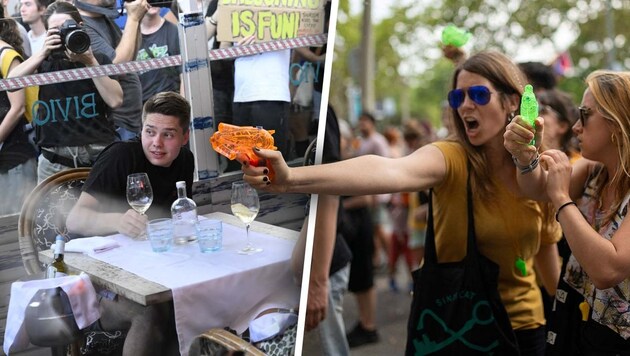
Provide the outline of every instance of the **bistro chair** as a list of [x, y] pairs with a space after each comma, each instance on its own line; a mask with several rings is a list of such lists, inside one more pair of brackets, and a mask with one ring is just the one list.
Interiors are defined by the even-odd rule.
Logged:
[[[19, 245], [24, 266], [28, 275], [43, 273], [45, 267], [39, 259], [38, 252], [44, 250], [50, 249], [57, 235], [67, 236], [67, 231], [65, 223], [68, 214], [80, 196], [82, 188], [90, 172], [90, 168], [76, 168], [67, 170], [54, 174], [36, 186], [23, 203], [18, 223]], [[125, 333], [119, 332], [83, 331], [85, 342], [80, 351], [82, 355], [101, 354], [111, 355], [121, 353]]]
[[248, 356], [265, 356], [264, 352], [260, 350], [250, 343], [237, 335], [227, 330], [219, 328], [213, 328], [201, 334], [194, 339], [189, 351], [189, 356], [200, 356], [223, 355], [238, 353]]
[[31, 275], [44, 271], [44, 266], [40, 261], [38, 255], [39, 251], [50, 249], [54, 243], [57, 235], [67, 235], [67, 230], [65, 226], [65, 221], [69, 212], [78, 199], [83, 185], [91, 168], [74, 168], [54, 174], [36, 186], [23, 203], [18, 224], [19, 244], [23, 262], [27, 273]]

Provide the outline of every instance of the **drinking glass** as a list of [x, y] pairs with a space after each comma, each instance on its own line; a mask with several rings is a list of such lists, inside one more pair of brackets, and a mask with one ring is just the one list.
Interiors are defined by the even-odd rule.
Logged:
[[[152, 203], [153, 199], [153, 194], [151, 185], [147, 173], [135, 173], [128, 175], [127, 179], [126, 194], [129, 205], [136, 211], [141, 214], [143, 214], [148, 210]], [[144, 240], [146, 237], [146, 233], [138, 237]]]
[[252, 246], [249, 236], [249, 230], [251, 223], [255, 218], [259, 212], [260, 206], [258, 195], [255, 189], [245, 182], [232, 182], [231, 201], [231, 207], [232, 213], [242, 221], [246, 226], [246, 234], [247, 242], [246, 246], [238, 251], [239, 254], [254, 254], [262, 251], [262, 249]]
[[170, 218], [161, 218], [159, 219], [150, 220], [147, 225], [147, 235], [151, 245], [153, 251], [158, 253], [163, 252], [170, 250], [173, 242], [173, 226], [172, 222]]

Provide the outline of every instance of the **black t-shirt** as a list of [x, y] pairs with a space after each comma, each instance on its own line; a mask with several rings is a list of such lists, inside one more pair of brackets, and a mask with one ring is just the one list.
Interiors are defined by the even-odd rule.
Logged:
[[[329, 163], [341, 160], [340, 145], [340, 136], [338, 122], [336, 115], [330, 106], [327, 111], [326, 126], [323, 149], [322, 163]], [[337, 213], [337, 231], [329, 275], [331, 275], [347, 265], [352, 259], [352, 254], [346, 242], [341, 233], [342, 217], [344, 213], [341, 203]], [[314, 145], [308, 155], [306, 165], [313, 165], [315, 160], [316, 145]]]
[[153, 203], [146, 213], [150, 219], [165, 217], [170, 217], [170, 206], [177, 198], [176, 181], [186, 181], [188, 197], [192, 198], [192, 185], [194, 169], [194, 158], [192, 152], [183, 146], [179, 155], [168, 168], [155, 166], [149, 162], [144, 153], [140, 141], [130, 141], [128, 142], [115, 142], [102, 151], [97, 159], [82, 190], [93, 196], [98, 200], [102, 212], [123, 212], [129, 209], [126, 197], [126, 182], [128, 174], [144, 172], [148, 174], [153, 192]]
[[[37, 116], [32, 119], [36, 130], [36, 141], [39, 146], [48, 147], [81, 146], [91, 144], [108, 144], [114, 141], [115, 135], [113, 123], [110, 119], [110, 110], [99, 93], [92, 79], [85, 79], [76, 81], [50, 84], [39, 86], [39, 100], [35, 103], [39, 104]], [[54, 60], [49, 57], [38, 67], [38, 72], [43, 73], [85, 67], [83, 64], [62, 59]], [[101, 65], [112, 63], [108, 58], [98, 52], [93, 54]]]
[[[165, 20], [162, 25], [156, 32], [146, 35], [142, 34], [142, 45], [136, 57], [136, 60], [145, 60], [153, 58], [162, 58], [180, 54], [178, 31], [177, 26]], [[179, 92], [180, 88], [180, 67], [169, 67], [139, 73], [140, 81], [142, 85], [142, 101], [145, 102], [154, 95], [161, 92], [170, 91]]]

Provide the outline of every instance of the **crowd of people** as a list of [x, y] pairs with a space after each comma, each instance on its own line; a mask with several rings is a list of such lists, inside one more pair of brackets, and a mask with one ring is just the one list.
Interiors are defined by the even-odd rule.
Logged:
[[[359, 322], [346, 336], [351, 347], [379, 341], [374, 320], [374, 297], [369, 297], [374, 266], [378, 261], [375, 227], [380, 221], [381, 202], [377, 198], [387, 193], [386, 206], [390, 206], [391, 228], [386, 241], [392, 264], [402, 253], [412, 269], [417, 268], [422, 255], [422, 233], [413, 237], [427, 219], [426, 194], [431, 194], [436, 251], [439, 262], [456, 262], [466, 256], [466, 205], [467, 178], [472, 191], [477, 246], [481, 254], [498, 266], [498, 290], [502, 307], [507, 313], [518, 352], [523, 355], [566, 354], [601, 355], [626, 355], [630, 349], [628, 316], [630, 265], [625, 253], [628, 246], [624, 221], [629, 197], [628, 151], [630, 120], [628, 113], [630, 76], [627, 72], [595, 71], [586, 80], [586, 87], [580, 107], [556, 87], [553, 73], [548, 66], [542, 74], [526, 65], [519, 66], [507, 56], [495, 51], [483, 51], [466, 58], [458, 56], [448, 100], [452, 131], [441, 140], [420, 142], [412, 135], [407, 135], [409, 123], [403, 127], [410, 151], [403, 153], [376, 133], [371, 115], [363, 114], [358, 125], [362, 137], [355, 149], [370, 147], [366, 155], [346, 155], [344, 160], [319, 166], [289, 167], [278, 152], [259, 150], [256, 154], [271, 163], [276, 176], [270, 180], [265, 169], [242, 164], [246, 181], [262, 190], [279, 193], [301, 192], [343, 196], [342, 205], [346, 213], [357, 207], [369, 207], [357, 220], [338, 229], [345, 235], [352, 252], [349, 290], [356, 294], [359, 307]], [[540, 106], [539, 117], [532, 128], [519, 114], [522, 93], [527, 82], [534, 85]], [[399, 142], [397, 129], [386, 129], [385, 134], [391, 144]], [[354, 249], [352, 244], [357, 237], [362, 241]], [[404, 224], [401, 214], [414, 223]], [[548, 87], [538, 80], [550, 80]], [[408, 255], [406, 250], [420, 250]], [[391, 282], [392, 291], [399, 288]]]
[[[178, 66], [141, 72], [30, 87], [18, 91], [2, 93], [5, 110], [0, 130], [0, 180], [3, 186], [13, 187], [11, 204], [0, 204], [0, 215], [16, 213], [29, 192], [39, 183], [58, 172], [72, 168], [92, 166], [101, 152], [113, 142], [138, 139], [141, 132], [142, 105], [156, 93], [172, 91], [184, 95], [183, 77]], [[177, 23], [178, 2], [168, 1], [150, 4], [145, 0], [124, 1], [78, 0], [72, 2], [44, 0], [20, 0], [18, 13], [10, 16], [4, 6], [1, 22], [2, 58], [2, 78], [14, 78], [26, 75], [179, 55], [181, 51]], [[234, 59], [211, 62], [215, 121], [243, 125], [261, 126], [275, 132], [276, 147], [287, 157], [302, 157], [315, 134], [311, 124], [319, 103], [323, 76], [324, 50], [304, 48], [299, 56], [290, 50]], [[296, 62], [300, 66], [312, 60], [308, 65], [318, 67], [317, 78], [310, 78], [315, 85], [311, 102], [300, 108], [291, 105], [291, 63]], [[207, 19], [210, 48], [248, 44], [252, 38], [234, 44], [218, 42], [215, 37], [218, 0], [197, 2]], [[67, 46], [65, 35], [76, 29], [83, 31], [89, 46], [79, 50], [72, 47], [85, 41], [81, 35], [73, 36], [73, 42]], [[289, 133], [291, 123], [305, 121], [296, 115], [307, 112], [309, 117], [299, 130]], [[219, 169], [229, 170], [225, 162]], [[232, 164], [230, 169], [238, 169], [238, 164]], [[325, 13], [330, 14], [330, 2]], [[260, 65], [268, 69], [260, 72]]]

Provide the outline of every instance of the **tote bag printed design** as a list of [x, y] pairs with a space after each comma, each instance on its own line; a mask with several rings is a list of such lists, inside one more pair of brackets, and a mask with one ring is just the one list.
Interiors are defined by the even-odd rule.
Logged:
[[500, 299], [497, 287], [498, 275], [498, 266], [478, 252], [475, 235], [470, 182], [468, 182], [468, 210], [467, 255], [462, 261], [449, 263], [438, 263], [436, 251], [432, 211], [432, 191], [430, 196], [425, 251], [425, 261], [423, 267], [413, 272], [414, 292], [408, 326], [406, 352], [407, 356], [441, 355], [518, 355], [519, 353], [509, 319]]

